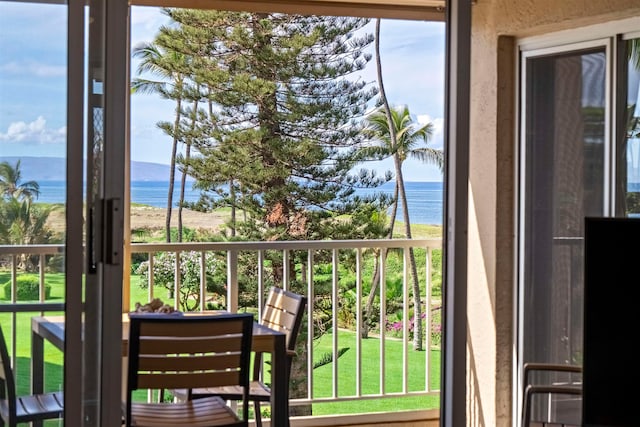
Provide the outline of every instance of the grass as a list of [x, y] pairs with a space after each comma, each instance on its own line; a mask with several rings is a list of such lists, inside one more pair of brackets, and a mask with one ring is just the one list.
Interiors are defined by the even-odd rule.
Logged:
[[[405, 397], [378, 399], [368, 399], [330, 403], [313, 404], [313, 415], [345, 414], [420, 409], [433, 409], [439, 407], [439, 396], [413, 396]], [[352, 331], [339, 330], [338, 335], [338, 348], [346, 347], [350, 348], [338, 360], [337, 396], [343, 397], [356, 395], [356, 334]], [[380, 393], [380, 340], [376, 338], [362, 339], [362, 376], [361, 381], [363, 394], [373, 394]], [[398, 393], [403, 391], [403, 369], [402, 350], [403, 344], [401, 340], [388, 338], [385, 343], [385, 393]], [[408, 350], [408, 376], [407, 387], [410, 392], [425, 388], [425, 358], [428, 352]], [[314, 397], [331, 397], [333, 393], [332, 386], [334, 365], [331, 363], [314, 369]], [[431, 389], [440, 390], [440, 349], [430, 351], [430, 367]], [[318, 360], [321, 354], [332, 351], [333, 334], [327, 332], [314, 345], [314, 360]]]
[[[333, 403], [318, 403], [313, 405], [312, 411], [314, 415], [348, 414], [419, 409], [431, 409], [439, 407], [439, 396], [415, 396], [392, 398], [359, 399]], [[30, 321], [31, 313], [16, 313], [17, 341], [16, 377], [19, 394], [28, 394], [30, 383]], [[355, 396], [356, 335], [353, 331], [340, 330], [338, 337], [339, 347], [350, 348], [338, 360], [338, 396], [343, 397]], [[380, 342], [378, 338], [373, 337], [362, 341], [362, 394], [380, 393]], [[403, 376], [402, 369], [402, 341], [390, 338], [386, 341], [385, 354], [385, 371], [386, 393], [401, 392]], [[45, 391], [62, 390], [62, 372], [63, 354], [45, 340]], [[408, 356], [408, 387], [410, 391], [424, 388], [426, 352], [410, 350]], [[333, 363], [314, 369], [314, 397], [332, 397]], [[440, 350], [431, 350], [430, 371], [431, 387], [434, 391], [440, 388]], [[333, 334], [329, 333], [322, 336], [314, 345], [314, 360], [318, 360], [322, 354], [332, 351]], [[8, 328], [11, 323], [11, 314], [1, 314], [0, 322], [5, 330], [6, 337], [10, 336]], [[143, 301], [146, 296], [145, 290], [141, 290], [137, 300]], [[142, 400], [147, 396], [143, 391], [135, 395]]]
[[[40, 313], [15, 313], [15, 323], [12, 323], [13, 313], [0, 313], [0, 320], [7, 343], [11, 352], [11, 332], [14, 324], [16, 329], [16, 364], [14, 368], [18, 394], [29, 394], [30, 388], [31, 369], [30, 365], [31, 357], [30, 351], [31, 347], [31, 317]], [[63, 354], [49, 342], [45, 341], [44, 353], [45, 365], [45, 391], [53, 391], [62, 390], [63, 374], [62, 368], [63, 360]], [[64, 301], [64, 274], [48, 273], [46, 282], [51, 285], [51, 298], [46, 301], [59, 302]], [[132, 295], [132, 308], [135, 301], [147, 301], [146, 290], [139, 287], [135, 281], [135, 285], [131, 287]], [[0, 271], [0, 285], [4, 285], [10, 278], [10, 272]], [[6, 303], [4, 296], [4, 288], [0, 292], [0, 303]], [[63, 315], [63, 312], [47, 312], [46, 315]], [[38, 277], [36, 273], [32, 277]]]
[[[378, 399], [357, 399], [334, 403], [315, 403], [312, 410], [314, 415], [343, 414], [439, 408], [439, 396], [435, 392], [433, 396], [415, 396]], [[15, 315], [16, 338], [16, 373], [19, 393], [25, 394], [29, 393], [30, 375], [30, 317], [35, 313], [19, 313]], [[348, 351], [338, 359], [338, 396], [343, 397], [355, 396], [356, 336], [354, 332], [346, 330], [340, 330], [338, 335], [339, 347], [349, 347]], [[362, 341], [362, 393], [380, 394], [380, 342], [375, 336]], [[402, 340], [388, 339], [385, 349], [385, 373], [386, 393], [397, 393], [402, 391], [403, 382]], [[46, 391], [62, 389], [62, 370], [63, 354], [50, 344], [45, 341], [45, 387]], [[426, 352], [416, 352], [409, 349], [408, 372], [408, 391], [424, 389]], [[314, 397], [325, 397], [330, 398], [333, 394], [332, 382], [333, 378], [333, 363], [317, 368], [314, 372]], [[62, 301], [64, 297], [64, 274], [48, 273], [46, 282], [51, 285], [51, 301]], [[148, 302], [148, 291], [139, 286], [140, 278], [136, 275], [131, 275], [130, 298], [132, 310], [136, 301], [143, 303]], [[440, 350], [431, 350], [430, 370], [431, 390], [437, 390], [440, 386]], [[441, 237], [442, 226], [413, 225], [412, 229], [415, 238]], [[332, 351], [332, 336], [329, 332], [314, 344], [314, 355], [316, 359], [325, 353]], [[0, 314], [0, 320], [7, 338], [11, 336], [12, 314]], [[163, 288], [155, 288], [154, 295], [167, 303], [172, 304]], [[0, 271], [0, 285], [10, 280], [10, 272]], [[389, 257], [390, 271], [394, 271], [401, 260]], [[4, 298], [4, 292], [0, 289], [0, 304]], [[402, 230], [402, 223], [396, 225], [396, 230]], [[417, 253], [418, 258], [423, 257], [421, 249]], [[371, 270], [370, 265], [364, 270]]]
[[[439, 395], [433, 396], [415, 396], [392, 398], [358, 399], [332, 403], [318, 403], [313, 405], [312, 410], [313, 415], [347, 414], [407, 410], [419, 410], [439, 408]], [[356, 335], [353, 331], [340, 330], [338, 336], [339, 348], [344, 347], [350, 348], [338, 360], [338, 395], [342, 397], [355, 395]], [[362, 341], [362, 394], [379, 393], [380, 373], [379, 367], [380, 339], [373, 337]], [[386, 371], [385, 375], [386, 393], [402, 392], [402, 340], [387, 338], [385, 350], [385, 359]], [[408, 391], [424, 389], [426, 352], [409, 350], [408, 369], [409, 374]], [[314, 397], [332, 397], [333, 364], [328, 364], [314, 369]], [[431, 350], [430, 370], [431, 390], [440, 390], [440, 350]], [[327, 333], [314, 343], [314, 361], [317, 362], [323, 354], [332, 352], [333, 333]], [[139, 276], [131, 275], [131, 296], [132, 306], [136, 301], [147, 302], [147, 290], [139, 287]], [[156, 292], [156, 296], [167, 302], [166, 295], [160, 295]]]
[[[417, 239], [422, 238], [442, 238], [442, 233], [443, 227], [439, 225], [419, 224], [411, 224], [411, 229], [412, 237]], [[405, 227], [403, 222], [397, 221], [394, 225], [394, 238], [404, 238], [405, 234]]]

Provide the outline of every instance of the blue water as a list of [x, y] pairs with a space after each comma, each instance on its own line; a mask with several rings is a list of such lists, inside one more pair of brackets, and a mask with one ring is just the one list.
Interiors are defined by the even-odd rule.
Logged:
[[[443, 217], [443, 184], [439, 182], [405, 182], [409, 213], [411, 222], [417, 224], [427, 224], [442, 225]], [[165, 208], [168, 190], [168, 183], [159, 181], [136, 181], [131, 183], [131, 196], [132, 202], [156, 207]], [[41, 194], [37, 201], [49, 203], [65, 203], [65, 183], [61, 181], [43, 181], [39, 182]], [[394, 182], [389, 182], [375, 189], [366, 189], [358, 190], [357, 194], [364, 195], [383, 192], [393, 196]], [[186, 202], [196, 202], [199, 197], [199, 191], [193, 190], [188, 182], [185, 193]], [[174, 190], [174, 201], [179, 198], [179, 185], [175, 185]], [[397, 220], [402, 221], [404, 216], [400, 206], [397, 212]]]

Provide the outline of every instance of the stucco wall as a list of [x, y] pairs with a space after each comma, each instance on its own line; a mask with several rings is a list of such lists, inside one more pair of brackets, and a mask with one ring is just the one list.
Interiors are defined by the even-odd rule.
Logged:
[[512, 427], [512, 394], [514, 357], [515, 233], [515, 201], [516, 107], [515, 103], [516, 77], [516, 42], [519, 38], [541, 35], [640, 15], [640, 0], [478, 0], [473, 7], [471, 100], [469, 233], [468, 348], [468, 387], [467, 424], [473, 426]]

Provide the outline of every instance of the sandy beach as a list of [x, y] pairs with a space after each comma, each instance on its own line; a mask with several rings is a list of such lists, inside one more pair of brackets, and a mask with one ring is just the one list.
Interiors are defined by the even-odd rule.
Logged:
[[[147, 206], [133, 206], [131, 209], [131, 228], [134, 229], [146, 228], [151, 229], [164, 228], [165, 224], [166, 209]], [[182, 214], [183, 222], [183, 226], [195, 229], [205, 229], [216, 230], [224, 223], [226, 216], [219, 213], [206, 213], [183, 209]], [[171, 226], [177, 226], [178, 218], [178, 208], [172, 209], [172, 217]]]
[[[165, 222], [166, 209], [148, 206], [135, 205], [131, 207], [131, 230], [145, 230], [149, 231], [164, 230]], [[187, 209], [183, 209], [182, 215], [183, 219], [183, 226], [194, 229], [204, 229], [212, 231], [218, 230], [224, 223], [226, 215], [218, 213], [205, 213], [194, 211]], [[50, 213], [48, 224], [51, 229], [56, 232], [64, 232], [64, 215], [63, 211], [55, 209]], [[172, 209], [172, 219], [171, 223], [172, 227], [176, 227], [178, 219], [178, 208]]]
[[[131, 217], [131, 231], [137, 230], [153, 236], [164, 235], [165, 219], [166, 209], [142, 205], [135, 205], [131, 207], [130, 219]], [[205, 213], [183, 209], [183, 226], [195, 230], [206, 230], [211, 232], [215, 232], [221, 228], [228, 217], [228, 214], [222, 213]], [[412, 224], [412, 233], [414, 238], [438, 238], [442, 236], [442, 227], [438, 225]], [[53, 210], [49, 216], [48, 225], [56, 233], [64, 233], [64, 219], [63, 212], [59, 210]], [[404, 227], [401, 221], [397, 220], [395, 226], [395, 234], [399, 237], [404, 236]], [[171, 227], [177, 228], [178, 209], [172, 209], [172, 216]]]

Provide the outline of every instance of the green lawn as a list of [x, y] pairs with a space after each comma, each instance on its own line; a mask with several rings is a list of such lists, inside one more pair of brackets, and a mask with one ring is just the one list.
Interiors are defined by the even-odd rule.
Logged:
[[[313, 415], [342, 414], [396, 410], [439, 408], [439, 398], [435, 396], [412, 396], [399, 398], [367, 399], [334, 403], [320, 403], [313, 406]], [[340, 330], [338, 336], [338, 348], [346, 347], [350, 348], [338, 360], [338, 397], [354, 396], [356, 392], [356, 336], [354, 332]], [[380, 394], [380, 339], [370, 338], [362, 341], [362, 394]], [[402, 350], [402, 341], [397, 339], [388, 339], [385, 343], [385, 393], [402, 392], [403, 369]], [[408, 391], [424, 390], [425, 378], [425, 362], [426, 352], [409, 350], [408, 359]], [[332, 397], [333, 364], [328, 364], [314, 369], [314, 397]], [[435, 390], [440, 389], [440, 350], [431, 350], [431, 388]], [[324, 334], [314, 345], [314, 360], [318, 360], [323, 353], [332, 351], [333, 334]]]
[[[433, 409], [439, 407], [439, 397], [436, 392], [434, 396], [417, 396], [379, 399], [363, 399], [334, 403], [319, 403], [313, 405], [313, 415], [343, 414], [420, 409]], [[19, 313], [15, 315], [17, 332], [16, 345], [16, 372], [19, 394], [29, 394], [30, 374], [30, 317], [36, 313]], [[347, 351], [338, 359], [338, 397], [355, 396], [356, 333], [341, 329], [338, 336], [338, 348], [348, 347]], [[375, 336], [362, 341], [362, 393], [380, 393], [380, 341]], [[398, 339], [387, 339], [385, 350], [385, 371], [386, 393], [395, 393], [402, 392], [403, 367], [402, 354], [402, 341]], [[62, 389], [62, 353], [45, 341], [45, 385], [46, 391]], [[424, 389], [426, 352], [409, 350], [408, 369], [408, 390]], [[328, 364], [314, 369], [314, 397], [332, 397], [333, 364]], [[434, 391], [440, 388], [440, 350], [431, 350], [430, 370], [431, 374], [431, 387]], [[54, 302], [63, 300], [63, 276], [59, 274], [47, 274], [47, 282], [52, 285], [51, 297]], [[327, 333], [314, 344], [314, 360], [318, 360], [323, 354], [332, 352], [333, 334]], [[138, 276], [131, 276], [131, 304], [148, 301], [147, 290], [140, 288]], [[1, 313], [0, 322], [5, 332], [5, 337], [9, 337], [13, 314]], [[9, 274], [2, 272], [0, 276], [0, 285], [9, 280]], [[170, 304], [164, 292], [156, 292], [155, 296]], [[4, 303], [4, 293], [0, 293], [0, 303]]]
[[[15, 317], [16, 339], [16, 365], [14, 369], [19, 394], [28, 394], [30, 390], [30, 366], [31, 356], [30, 352], [31, 328], [31, 317], [40, 313], [17, 313]], [[63, 356], [61, 352], [51, 344], [45, 341], [45, 347], [44, 358], [46, 362], [45, 369], [45, 391], [60, 390], [62, 386], [62, 364]], [[64, 274], [49, 273], [46, 277], [47, 283], [51, 285], [51, 302], [61, 302], [64, 298]], [[132, 293], [131, 297], [132, 307], [136, 301], [147, 302], [147, 290], [139, 288], [137, 279], [132, 278], [133, 282], [131, 288]], [[10, 341], [13, 314], [9, 313], [0, 313], [0, 320], [6, 339]], [[0, 285], [4, 285], [10, 278], [10, 272], [2, 271], [0, 275]], [[0, 288], [0, 304], [6, 303], [4, 290]], [[47, 312], [46, 315], [63, 315], [63, 312]], [[166, 295], [158, 295], [161, 299], [166, 300]], [[11, 351], [12, 342], [8, 341], [9, 351]], [[37, 278], [37, 273], [32, 275]]]

